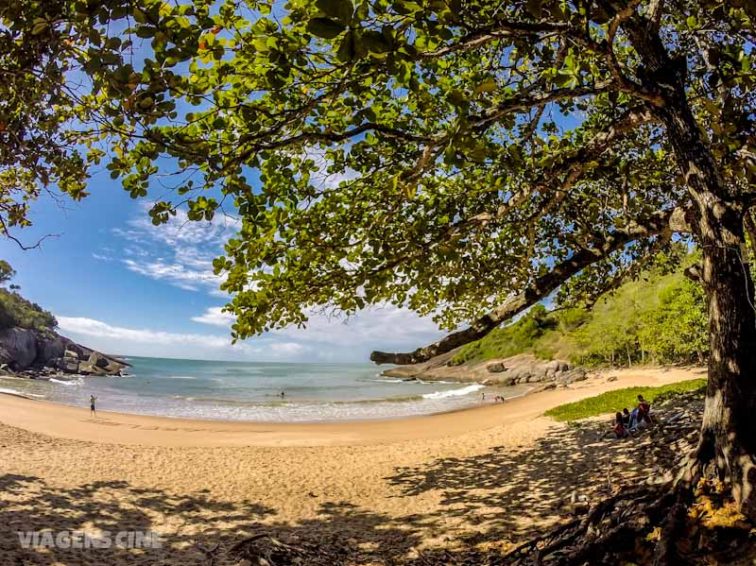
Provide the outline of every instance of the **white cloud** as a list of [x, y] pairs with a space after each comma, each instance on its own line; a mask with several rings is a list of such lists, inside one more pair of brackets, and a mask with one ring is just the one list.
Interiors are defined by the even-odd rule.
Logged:
[[[268, 332], [263, 338], [269, 340], [274, 344], [288, 344], [287, 348], [294, 354], [292, 343], [304, 347], [300, 352], [311, 352], [311, 357], [325, 360], [342, 359], [367, 361], [370, 351], [376, 350], [404, 351], [413, 349], [441, 338], [444, 334], [429, 318], [421, 317], [409, 310], [388, 305], [369, 308], [349, 318], [330, 317], [322, 314], [312, 314], [305, 328], [290, 327]], [[229, 328], [235, 318], [232, 314], [222, 312], [222, 307], [211, 307], [199, 316], [191, 317], [193, 321], [214, 326]], [[252, 338], [247, 343], [253, 343], [258, 339]], [[283, 352], [283, 347], [276, 351]]]
[[210, 335], [157, 331], [146, 329], [134, 329], [110, 325], [104, 322], [84, 317], [76, 317], [58, 316], [57, 320], [62, 331], [87, 336], [121, 340], [134, 343], [148, 343], [166, 345], [184, 344], [199, 345], [222, 348], [230, 345], [230, 338]]
[[284, 342], [282, 343], [274, 343], [270, 345], [270, 350], [278, 354], [291, 355], [299, 354], [309, 349], [301, 344], [294, 342]]
[[201, 315], [193, 317], [191, 320], [197, 322], [210, 325], [229, 328], [235, 319], [233, 314], [222, 311], [222, 307], [210, 307]]
[[307, 347], [293, 342], [273, 342], [264, 339], [242, 343], [232, 344], [229, 334], [219, 335], [162, 331], [143, 328], [132, 328], [117, 326], [98, 320], [82, 317], [56, 316], [61, 332], [89, 347], [112, 354], [223, 360], [255, 360], [304, 361]]
[[117, 228], [112, 231], [129, 243], [123, 247], [123, 264], [131, 271], [158, 281], [164, 281], [182, 289], [196, 291], [204, 290], [218, 296], [225, 296], [219, 289], [222, 279], [213, 273], [212, 260], [221, 254], [224, 242], [240, 229], [240, 220], [231, 216], [219, 214], [211, 221], [189, 221], [185, 211], [181, 210], [165, 224], [154, 226], [149, 220], [146, 206], [141, 206], [139, 216], [129, 221], [125, 229]]
[[212, 307], [191, 320], [225, 329], [221, 334], [164, 331], [145, 328], [132, 328], [113, 325], [103, 321], [82, 317], [57, 316], [61, 332], [89, 347], [115, 354], [225, 360], [312, 362], [323, 361], [347, 361], [368, 362], [370, 351], [375, 349], [394, 351], [410, 350], [436, 340], [443, 335], [429, 319], [420, 317], [411, 311], [390, 306], [368, 309], [348, 319], [331, 318], [321, 315], [312, 315], [307, 329], [288, 328], [271, 332], [232, 345], [228, 328], [234, 317], [221, 311], [221, 307]]

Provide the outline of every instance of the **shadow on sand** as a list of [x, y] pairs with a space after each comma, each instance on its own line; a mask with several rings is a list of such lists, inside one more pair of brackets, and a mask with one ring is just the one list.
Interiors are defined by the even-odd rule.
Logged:
[[[396, 518], [354, 506], [348, 502], [332, 501], [322, 503], [317, 517], [290, 524], [276, 521], [276, 510], [254, 501], [227, 502], [214, 500], [207, 491], [180, 496], [155, 489], [140, 489], [125, 481], [100, 482], [66, 489], [52, 488], [41, 478], [14, 474], [0, 475], [0, 564], [230, 564], [239, 564], [241, 558], [254, 558], [254, 548], [236, 544], [250, 537], [273, 538], [313, 554], [301, 561], [301, 565], [394, 564], [415, 560], [421, 564], [454, 563], [454, 553], [487, 548], [502, 550], [549, 525], [569, 517], [575, 509], [615, 492], [620, 486], [636, 483], [654, 475], [659, 464], [666, 469], [681, 450], [674, 442], [659, 442], [659, 435], [646, 433], [626, 440], [601, 439], [607, 423], [596, 421], [557, 429], [533, 446], [513, 452], [498, 447], [469, 458], [441, 458], [416, 468], [399, 468], [386, 480], [397, 497], [411, 498], [426, 492], [438, 493], [439, 501], [435, 512]], [[98, 531], [153, 531], [159, 534], [163, 547], [139, 549], [22, 548], [17, 531], [85, 531], [94, 534]], [[429, 538], [446, 546], [445, 550], [427, 549], [417, 552]]]

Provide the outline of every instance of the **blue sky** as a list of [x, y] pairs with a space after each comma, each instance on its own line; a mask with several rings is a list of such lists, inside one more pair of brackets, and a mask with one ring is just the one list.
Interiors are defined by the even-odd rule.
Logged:
[[61, 333], [86, 345], [111, 353], [203, 359], [279, 361], [367, 361], [371, 349], [398, 350], [414, 349], [443, 335], [430, 320], [418, 318], [414, 313], [390, 307], [372, 309], [346, 321], [314, 316], [308, 329], [288, 329], [254, 338], [232, 347], [229, 339], [229, 316], [219, 312], [225, 301], [209, 263], [221, 250], [222, 240], [234, 231], [235, 219], [219, 217], [212, 224], [183, 222], [181, 216], [167, 226], [152, 227], [146, 212], [150, 198], [135, 202], [105, 171], [94, 173], [89, 184], [90, 196], [79, 203], [46, 196], [32, 206], [33, 227], [15, 233], [28, 245], [47, 233], [57, 235], [45, 240], [38, 249], [24, 251], [8, 240], [0, 240], [0, 256], [14, 265], [22, 294], [57, 315]]

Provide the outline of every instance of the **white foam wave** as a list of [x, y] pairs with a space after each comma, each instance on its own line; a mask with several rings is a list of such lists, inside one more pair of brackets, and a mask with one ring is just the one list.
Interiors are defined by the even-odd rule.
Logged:
[[12, 395], [28, 397], [34, 397], [43, 398], [46, 396], [39, 394], [29, 393], [27, 392], [14, 390], [12, 389], [0, 388], [0, 393], [8, 394]]
[[169, 379], [170, 379], [193, 380], [197, 378], [194, 376], [172, 375], [168, 375], [170, 376], [164, 376], [164, 378]]
[[468, 395], [486, 387], [481, 384], [472, 384], [461, 388], [443, 391], [439, 391], [422, 395], [422, 399], [440, 399]]
[[68, 380], [61, 380], [54, 378], [50, 378], [49, 381], [52, 382], [57, 383], [68, 386], [75, 385], [83, 385], [85, 380], [81, 377], [77, 377], [79, 378]]

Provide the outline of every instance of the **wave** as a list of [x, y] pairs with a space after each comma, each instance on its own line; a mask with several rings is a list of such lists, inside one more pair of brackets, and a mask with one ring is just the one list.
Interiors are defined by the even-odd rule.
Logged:
[[173, 375], [170, 375], [166, 376], [162, 376], [162, 378], [167, 379], [176, 379], [187, 380], [191, 380], [198, 379], [194, 376]]
[[0, 393], [8, 394], [16, 396], [44, 398], [46, 396], [39, 394], [29, 393], [27, 392], [4, 388], [0, 388]]
[[68, 386], [73, 385], [83, 385], [85, 380], [81, 377], [77, 377], [76, 379], [67, 380], [63, 380], [54, 378], [50, 378], [49, 381], [52, 382]]
[[422, 395], [422, 399], [440, 399], [468, 395], [486, 387], [481, 384], [472, 384], [461, 388], [443, 391], [439, 391]]

